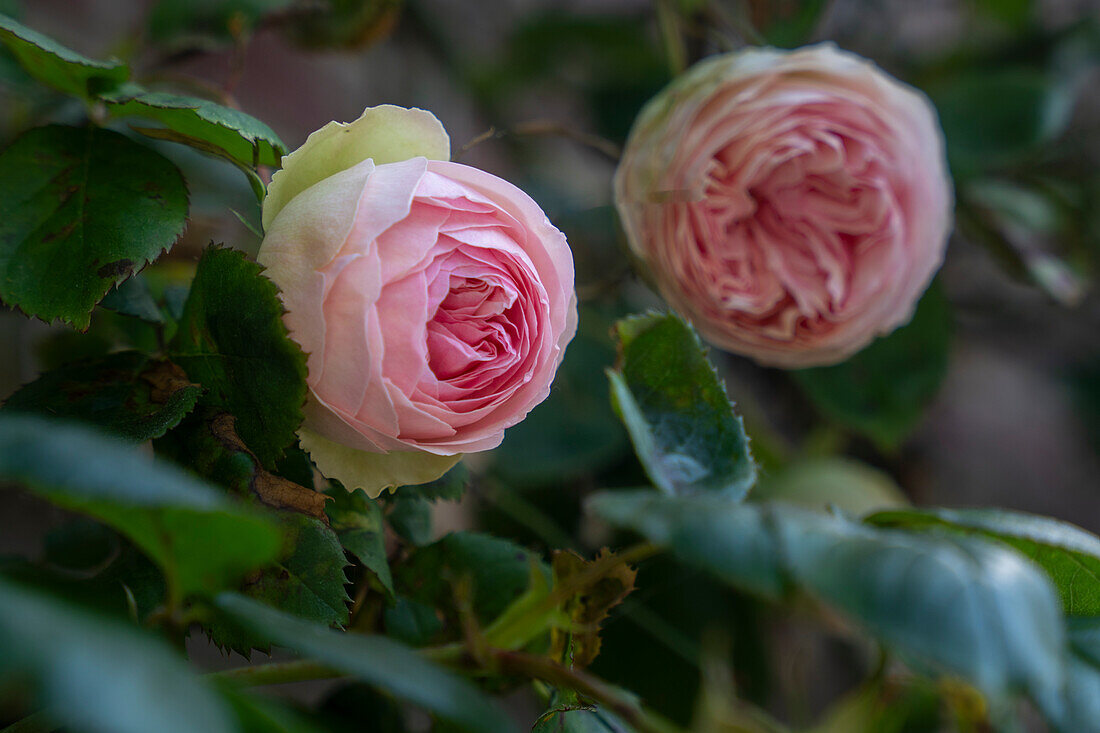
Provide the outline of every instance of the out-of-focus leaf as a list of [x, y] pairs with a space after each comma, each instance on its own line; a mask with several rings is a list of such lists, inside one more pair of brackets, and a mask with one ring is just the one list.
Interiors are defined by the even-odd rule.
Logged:
[[[551, 640], [553, 656], [572, 668], [585, 668], [597, 658], [601, 647], [600, 625], [607, 617], [611, 609], [619, 604], [634, 590], [637, 571], [624, 564], [618, 564], [614, 569], [581, 588], [573, 597], [565, 602], [563, 609], [571, 621], [570, 628], [553, 628]], [[552, 566], [555, 587], [559, 587], [582, 573], [594, 562], [604, 561], [612, 555], [606, 548], [595, 561], [588, 562], [574, 552], [560, 550], [553, 555]]]
[[829, 3], [824, 0], [799, 0], [793, 3], [783, 3], [782, 7], [787, 11], [778, 10], [769, 18], [769, 22], [760, 30], [767, 44], [783, 48], [792, 48], [806, 44]]
[[[151, 136], [184, 144], [228, 159], [243, 167], [278, 166], [287, 149], [280, 139], [266, 124], [243, 112], [203, 99], [159, 92], [150, 92], [139, 89], [113, 95], [107, 98], [112, 114], [119, 117], [141, 117], [154, 120], [165, 126], [166, 130], [147, 130]], [[138, 128], [138, 132], [147, 133], [146, 128]]]
[[865, 519], [872, 525], [919, 530], [945, 531], [978, 536], [1003, 542], [1034, 561], [1046, 571], [1059, 591], [1066, 613], [1071, 616], [1100, 616], [1100, 538], [1074, 525], [1047, 517], [999, 509], [952, 509], [935, 508], [880, 512]]
[[431, 511], [431, 502], [409, 487], [401, 487], [383, 498], [391, 506], [386, 519], [397, 535], [414, 545], [424, 545], [431, 542], [433, 535]]
[[299, 713], [265, 696], [257, 695], [235, 689], [226, 683], [222, 688], [222, 694], [236, 715], [239, 733], [324, 733], [328, 729], [323, 728], [304, 714]]
[[973, 4], [984, 13], [1014, 28], [1018, 28], [1026, 24], [1032, 17], [1034, 4], [1032, 0], [972, 0]]
[[515, 728], [506, 715], [468, 682], [421, 658], [409, 648], [385, 637], [340, 633], [281, 612], [238, 594], [225, 593], [218, 598], [217, 606], [237, 623], [294, 650], [356, 677], [405, 701], [422, 707], [463, 730], [473, 733], [511, 732]]
[[280, 10], [292, 4], [293, 0], [159, 0], [153, 7], [148, 17], [150, 34], [156, 41], [165, 42], [177, 36], [189, 36], [203, 34], [227, 40], [253, 26], [264, 13]]
[[16, 57], [25, 70], [39, 80], [63, 92], [87, 98], [108, 90], [124, 82], [129, 76], [129, 68], [123, 63], [115, 59], [104, 61], [93, 60], [62, 46], [55, 41], [31, 29], [4, 15], [0, 15], [0, 40]]
[[383, 612], [384, 626], [387, 634], [397, 640], [415, 646], [423, 646], [429, 644], [444, 627], [433, 606], [403, 597], [398, 597], [394, 606], [385, 608]]
[[283, 310], [275, 285], [261, 274], [262, 268], [237, 251], [210, 246], [201, 258], [174, 342], [168, 347], [174, 361], [182, 366], [192, 380], [204, 386], [203, 404], [229, 413], [236, 418], [236, 432], [266, 467], [271, 468], [287, 448], [295, 443], [306, 394], [304, 353], [289, 337], [282, 319]]
[[3, 409], [37, 413], [87, 422], [135, 443], [160, 437], [180, 422], [194, 407], [202, 389], [189, 382], [178, 366], [166, 361], [155, 361], [144, 355], [132, 351], [115, 353], [99, 359], [75, 362], [50, 371], [17, 391], [6, 400]]
[[286, 24], [284, 28], [292, 39], [301, 45], [312, 48], [358, 48], [383, 38], [391, 32], [397, 22], [404, 0], [329, 0], [307, 12], [300, 13], [293, 23]]
[[19, 482], [58, 505], [96, 517], [118, 529], [143, 549], [164, 571], [173, 597], [214, 593], [232, 585], [241, 576], [275, 558], [281, 538], [277, 527], [264, 517], [237, 504], [217, 490], [166, 463], [155, 460], [120, 441], [106, 438], [78, 425], [33, 416], [0, 414], [0, 479]]
[[190, 733], [199, 730], [209, 733], [231, 733], [237, 730], [227, 705], [165, 642], [126, 623], [79, 609], [36, 591], [29, 590], [0, 578], [0, 645], [5, 651], [0, 657], [0, 673], [31, 679], [54, 721], [74, 731], [111, 731], [115, 733]]
[[60, 318], [83, 330], [88, 326], [92, 308], [114, 286], [170, 248], [185, 229], [188, 211], [188, 191], [177, 168], [161, 155], [117, 133], [95, 127], [81, 128], [54, 125], [29, 130], [0, 154], [0, 299], [46, 321]]
[[692, 328], [677, 315], [651, 314], [624, 319], [616, 325], [621, 354], [619, 368], [610, 371], [612, 402], [626, 426], [638, 456], [655, 486], [670, 494], [718, 493], [742, 499], [757, 477], [741, 418], [736, 416], [723, 386]]
[[866, 464], [847, 457], [832, 456], [797, 461], [762, 479], [754, 489], [752, 499], [756, 501], [776, 501], [793, 503], [819, 510], [835, 507], [853, 516], [861, 516], [871, 511], [909, 506], [908, 500], [889, 475]]
[[894, 449], [918, 423], [926, 406], [935, 395], [946, 373], [952, 326], [949, 304], [938, 287], [932, 286], [919, 302], [911, 322], [889, 335], [881, 338], [845, 362], [832, 366], [792, 371], [791, 375], [818, 409], [829, 419], [867, 436], [884, 449]]
[[607, 492], [593, 496], [588, 505], [597, 515], [618, 526], [629, 527], [742, 589], [775, 597], [785, 588], [797, 588], [831, 605], [904, 656], [948, 673], [961, 675], [996, 699], [1024, 689], [1043, 707], [1060, 696], [1065, 679], [1064, 658], [1065, 628], [1055, 590], [1041, 570], [1011, 549], [976, 538], [876, 529], [840, 518], [782, 505], [741, 505], [720, 496], [668, 497], [652, 492]]
[[374, 574], [391, 597], [394, 593], [393, 581], [386, 554], [384, 519], [380, 504], [361, 491], [349, 492], [341, 486], [333, 486], [327, 494], [335, 500], [327, 504], [326, 510], [331, 526], [343, 547], [350, 552], [369, 570]]
[[145, 278], [139, 274], [129, 278], [108, 292], [100, 304], [104, 308], [114, 311], [122, 315], [135, 317], [150, 323], [164, 323], [165, 315], [156, 302]]

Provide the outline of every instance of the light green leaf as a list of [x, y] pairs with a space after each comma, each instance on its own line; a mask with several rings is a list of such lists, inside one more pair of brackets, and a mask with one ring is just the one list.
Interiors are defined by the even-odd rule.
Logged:
[[53, 40], [31, 29], [4, 15], [0, 15], [0, 41], [8, 47], [26, 71], [39, 80], [63, 92], [86, 98], [111, 89], [125, 81], [129, 76], [129, 68], [123, 63], [115, 59], [104, 61], [93, 60], [64, 47]]
[[468, 682], [423, 659], [407, 647], [385, 637], [340, 633], [278, 611], [238, 594], [224, 593], [217, 600], [217, 606], [239, 624], [271, 638], [274, 642], [340, 670], [409, 703], [420, 706], [465, 731], [492, 733], [513, 731], [514, 727], [508, 717]]
[[854, 459], [837, 456], [796, 461], [763, 478], [753, 490], [752, 499], [756, 501], [777, 501], [797, 504], [819, 510], [834, 507], [854, 516], [861, 516], [871, 511], [910, 506], [908, 500], [890, 476], [884, 472]]
[[905, 529], [946, 531], [978, 536], [1004, 543], [1033, 560], [1048, 573], [1058, 590], [1066, 613], [1071, 616], [1100, 616], [1100, 537], [1069, 523], [1037, 515], [998, 509], [955, 509], [934, 508], [883, 512], [867, 517], [865, 521], [876, 526], [900, 527]]
[[298, 345], [290, 339], [282, 319], [283, 311], [276, 286], [261, 274], [262, 268], [237, 251], [211, 246], [205, 251], [197, 270], [175, 340], [168, 348], [173, 360], [184, 368], [190, 378], [206, 389], [202, 402], [211, 408], [225, 411], [236, 417], [236, 433], [269, 469], [296, 439], [295, 433], [302, 421], [302, 407], [306, 398], [305, 356]]
[[1011, 549], [975, 538], [876, 529], [840, 518], [782, 505], [742, 505], [719, 496], [667, 497], [651, 492], [607, 492], [593, 496], [588, 507], [614, 525], [635, 529], [654, 542], [668, 547], [685, 561], [705, 568], [736, 587], [777, 599], [785, 588], [796, 588], [832, 606], [904, 656], [946, 673], [961, 675], [995, 698], [1025, 689], [1041, 705], [1060, 696], [1064, 679], [1065, 627], [1054, 588], [1038, 568]]
[[266, 518], [231, 501], [229, 497], [169, 464], [158, 461], [118, 440], [109, 439], [77, 425], [33, 416], [0, 414], [0, 479], [21, 483], [60, 506], [91, 515], [111, 525], [130, 538], [159, 565], [167, 577], [171, 595], [211, 594], [230, 586], [246, 573], [274, 559], [279, 549], [281, 537], [277, 527]]
[[71, 730], [96, 733], [194, 733], [231, 733], [237, 730], [227, 706], [166, 643], [125, 623], [94, 614], [0, 578], [0, 673], [29, 678], [37, 689], [53, 720]]
[[887, 336], [879, 339], [845, 362], [832, 366], [793, 371], [791, 375], [818, 409], [829, 419], [868, 437], [885, 450], [895, 448], [919, 422], [925, 408], [935, 395], [946, 373], [952, 326], [949, 304], [938, 287], [933, 285], [922, 298], [910, 323]]
[[708, 360], [699, 339], [689, 325], [676, 315], [650, 314], [621, 320], [616, 327], [620, 345], [620, 366], [610, 371], [612, 401], [631, 437], [638, 457], [655, 486], [670, 494], [717, 493], [743, 499], [757, 476], [741, 419], [734, 414], [724, 387]]
[[5, 401], [3, 411], [33, 412], [90, 423], [137, 444], [161, 436], [181, 421], [193, 408], [202, 390], [199, 386], [189, 383], [180, 369], [169, 362], [153, 360], [136, 352], [118, 352], [99, 359], [76, 361], [50, 371], [18, 390]]
[[0, 154], [0, 300], [47, 321], [60, 318], [83, 330], [89, 325], [91, 310], [113, 285], [122, 281], [172, 246], [185, 228], [188, 211], [188, 193], [177, 167], [157, 153], [107, 129], [52, 126], [30, 129]]
[[204, 99], [159, 92], [150, 92], [139, 88], [106, 97], [112, 113], [115, 117], [141, 117], [154, 120], [164, 125], [165, 129], [137, 127], [137, 131], [155, 138], [173, 141], [228, 159], [243, 167], [271, 166], [278, 167], [282, 157], [287, 151], [286, 147], [270, 127], [248, 114]]

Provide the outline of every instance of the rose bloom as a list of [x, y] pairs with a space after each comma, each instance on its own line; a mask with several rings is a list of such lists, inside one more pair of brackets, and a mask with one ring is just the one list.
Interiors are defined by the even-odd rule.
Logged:
[[663, 296], [714, 344], [768, 365], [795, 368], [837, 363], [910, 319], [915, 305], [942, 260], [950, 228], [953, 200], [942, 136], [934, 110], [924, 95], [892, 78], [864, 59], [825, 44], [790, 52], [757, 48], [710, 58], [693, 67], [647, 104], [633, 126], [615, 181], [616, 203], [632, 249], [649, 265]]
[[448, 160], [450, 143], [441, 125], [429, 112], [386, 106], [369, 109], [352, 125], [332, 124], [311, 135], [303, 147], [284, 158], [284, 168], [274, 175], [263, 210], [265, 237], [257, 258], [281, 290], [289, 332], [308, 354], [308, 397], [300, 440], [323, 474], [376, 496], [385, 487], [428, 481], [440, 476], [467, 452], [491, 449], [501, 442], [505, 428], [517, 423], [546, 396], [577, 322], [573, 264], [567, 241], [526, 194], [498, 177]]

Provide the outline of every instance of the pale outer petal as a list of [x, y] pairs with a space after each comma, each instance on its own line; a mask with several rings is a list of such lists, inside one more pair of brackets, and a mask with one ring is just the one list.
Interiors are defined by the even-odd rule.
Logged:
[[406, 485], [422, 484], [437, 479], [461, 460], [462, 454], [442, 456], [416, 451], [377, 453], [358, 450], [336, 443], [306, 428], [299, 430], [300, 443], [325, 477], [338, 480], [349, 490], [362, 489], [372, 498], [379, 496], [384, 490]]
[[266, 231], [281, 210], [295, 197], [318, 182], [371, 158], [376, 165], [398, 162], [417, 157], [446, 161], [450, 156], [450, 140], [441, 123], [432, 113], [415, 108], [409, 109], [392, 105], [382, 105], [366, 109], [358, 119], [350, 123], [331, 122], [310, 135], [302, 146], [282, 159], [282, 168], [273, 175], [263, 205], [262, 222]]

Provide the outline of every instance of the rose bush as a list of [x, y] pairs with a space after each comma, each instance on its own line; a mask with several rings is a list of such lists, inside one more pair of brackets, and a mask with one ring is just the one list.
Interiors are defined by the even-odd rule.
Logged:
[[448, 160], [450, 143], [440, 123], [428, 112], [386, 106], [367, 109], [359, 120], [348, 125], [333, 123], [314, 133], [300, 149], [284, 158], [284, 167], [272, 179], [263, 212], [265, 236], [257, 258], [282, 291], [288, 329], [308, 355], [309, 397], [300, 441], [324, 475], [376, 495], [385, 487], [429, 481], [441, 475], [466, 453], [498, 446], [506, 428], [518, 422], [545, 397], [577, 324], [572, 256], [565, 239], [527, 195], [501, 178]]
[[703, 60], [647, 104], [633, 126], [615, 181], [616, 201], [632, 249], [649, 264], [664, 296], [714, 344], [769, 365], [795, 368], [839, 362], [909, 319], [915, 304], [941, 262], [950, 228], [953, 199], [939, 124], [928, 99], [857, 56], [824, 44], [791, 52], [757, 48]]

